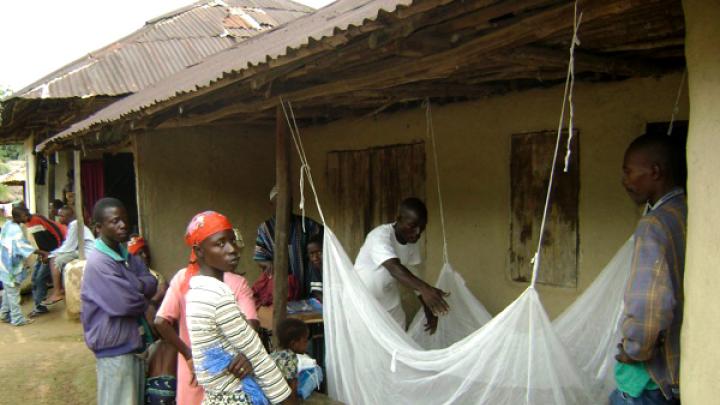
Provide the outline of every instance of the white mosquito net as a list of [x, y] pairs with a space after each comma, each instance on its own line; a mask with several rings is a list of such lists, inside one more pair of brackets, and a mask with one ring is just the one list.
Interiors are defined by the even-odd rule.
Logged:
[[414, 341], [418, 343], [423, 349], [440, 349], [445, 348], [459, 341], [478, 329], [493, 318], [482, 304], [477, 300], [467, 287], [461, 275], [454, 271], [450, 264], [446, 262], [441, 271], [435, 286], [451, 294], [446, 300], [452, 310], [446, 315], [439, 318], [436, 333], [430, 334], [425, 331], [425, 315], [423, 309], [419, 310], [410, 325], [408, 332]]
[[[608, 392], [615, 388], [615, 384], [612, 372], [615, 363], [616, 345], [620, 341], [619, 324], [623, 309], [623, 295], [630, 271], [633, 249], [633, 238], [629, 238], [621, 247], [610, 261], [584, 293], [556, 319], [552, 323], [554, 330], [571, 359], [596, 388]], [[421, 347], [436, 349], [448, 347], [486, 324], [490, 317], [486, 309], [472, 294], [466, 286], [462, 277], [451, 269], [450, 265], [446, 263], [435, 286], [451, 293], [449, 300], [452, 311], [446, 316], [441, 317], [435, 334], [431, 335], [424, 330], [425, 317], [422, 310], [417, 313], [409, 329], [409, 334]]]
[[369, 294], [353, 269], [353, 265], [330, 229], [326, 228], [323, 255], [325, 295], [324, 310], [328, 389], [331, 397], [348, 404], [590, 404], [602, 402], [605, 396], [576, 365], [556, 333], [541, 304], [535, 288], [529, 288], [502, 312], [479, 329], [447, 348], [435, 350], [425, 350], [400, 328]]

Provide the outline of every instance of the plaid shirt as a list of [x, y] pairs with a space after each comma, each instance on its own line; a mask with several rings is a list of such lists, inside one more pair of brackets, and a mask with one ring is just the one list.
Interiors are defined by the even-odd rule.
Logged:
[[687, 206], [684, 192], [680, 189], [675, 189], [659, 200], [646, 215], [641, 218], [635, 232], [635, 248], [632, 263], [631, 273], [625, 293], [624, 302], [625, 310], [622, 323], [623, 348], [630, 357], [644, 363], [648, 372], [667, 398], [671, 398], [678, 386], [679, 378], [680, 348], [680, 335], [683, 313], [683, 281], [685, 254]]

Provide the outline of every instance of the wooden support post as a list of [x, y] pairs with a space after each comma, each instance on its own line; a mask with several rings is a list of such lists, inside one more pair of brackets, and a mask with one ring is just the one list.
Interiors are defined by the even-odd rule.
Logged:
[[81, 173], [81, 150], [77, 148], [74, 152], [74, 172], [73, 189], [75, 200], [75, 209], [77, 224], [78, 250], [79, 260], [85, 260], [84, 239], [84, 230], [85, 226], [82, 198]]
[[[48, 175], [47, 183], [47, 187], [48, 205], [55, 200], [56, 170], [56, 164], [55, 155], [56, 154], [52, 153], [47, 156], [48, 162], [48, 166], [47, 177]], [[56, 218], [50, 218], [53, 220]]]
[[[288, 267], [289, 261], [288, 246], [290, 213], [291, 209], [289, 185], [289, 144], [287, 134], [288, 129], [283, 115], [282, 108], [278, 106], [276, 112], [276, 182], [279, 191], [276, 197], [276, 223], [274, 235], [274, 260], [273, 265], [274, 269], [273, 306], [273, 330], [277, 331], [278, 324], [286, 318], [288, 291]], [[273, 342], [277, 348], [277, 335], [273, 333]]]

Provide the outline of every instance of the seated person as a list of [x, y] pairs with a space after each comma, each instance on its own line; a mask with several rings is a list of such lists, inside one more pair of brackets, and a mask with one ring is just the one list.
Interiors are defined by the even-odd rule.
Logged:
[[323, 259], [323, 234], [321, 233], [310, 238], [307, 243], [308, 261], [308, 267], [310, 279], [310, 297], [315, 298], [322, 302], [323, 294], [322, 280], [323, 274], [323, 267], [322, 263]]
[[[62, 276], [65, 266], [72, 261], [79, 258], [78, 249], [78, 226], [74, 211], [72, 207], [65, 205], [58, 212], [58, 217], [61, 223], [68, 223], [67, 237], [60, 246], [49, 254], [53, 288], [53, 292], [42, 304], [46, 306], [50, 306], [64, 299], [64, 292], [62, 284]], [[84, 251], [86, 259], [94, 249], [94, 245], [95, 239], [91, 230], [86, 225], [84, 228]]]
[[34, 303], [34, 307], [29, 316], [34, 317], [48, 312], [47, 307], [41, 303], [45, 300], [47, 293], [47, 283], [50, 278], [50, 270], [48, 260], [48, 253], [58, 248], [62, 243], [65, 236], [61, 227], [61, 225], [39, 214], [32, 214], [24, 207], [28, 219], [26, 226], [29, 232], [33, 237], [39, 251], [44, 252], [44, 256], [42, 256], [36, 261], [34, 270], [32, 274], [32, 292]]
[[50, 220], [56, 223], [62, 232], [63, 236], [67, 234], [67, 223], [63, 224], [59, 219], [59, 210], [65, 205], [60, 199], [55, 199], [54, 201], [50, 202], [49, 206], [48, 217]]
[[[288, 300], [295, 300], [308, 298], [310, 291], [310, 278], [306, 267], [308, 262], [306, 247], [309, 238], [322, 232], [323, 226], [309, 218], [296, 215], [290, 211], [288, 229], [288, 270], [289, 274], [288, 289], [289, 295]], [[255, 293], [256, 302], [259, 307], [272, 305], [272, 279], [274, 275], [274, 242], [276, 222], [275, 214], [273, 216], [261, 224], [258, 228], [254, 255], [253, 259], [257, 262], [262, 270], [262, 274], [253, 286]], [[275, 213], [278, 189], [276, 185], [271, 191], [269, 197], [271, 207]], [[293, 205], [290, 200], [289, 208]]]

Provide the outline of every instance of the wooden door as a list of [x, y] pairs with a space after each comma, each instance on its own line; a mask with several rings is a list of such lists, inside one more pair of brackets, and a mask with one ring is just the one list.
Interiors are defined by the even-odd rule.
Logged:
[[329, 219], [331, 226], [350, 257], [354, 259], [368, 232], [378, 225], [394, 221], [399, 203], [406, 197], [425, 198], [425, 143], [410, 144], [386, 146], [362, 150], [344, 151], [335, 151], [328, 154], [328, 184], [332, 194], [334, 203]]

